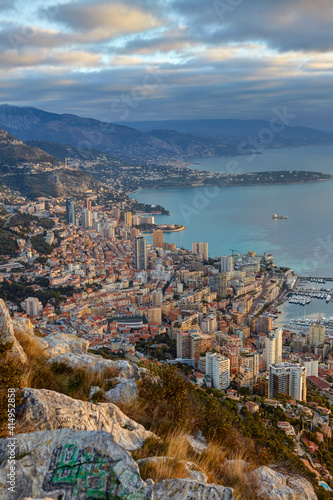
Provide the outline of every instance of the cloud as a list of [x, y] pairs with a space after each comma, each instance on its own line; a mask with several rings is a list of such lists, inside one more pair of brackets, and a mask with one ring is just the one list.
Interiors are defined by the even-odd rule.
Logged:
[[[101, 41], [111, 39], [116, 36], [142, 32], [159, 26], [160, 22], [156, 16], [151, 11], [143, 9], [133, 4], [122, 2], [108, 2], [104, 1], [98, 2], [88, 1], [90, 2], [72, 2], [63, 4], [57, 9], [56, 13], [52, 13], [53, 19], [74, 32], [83, 33], [88, 41]], [[49, 15], [49, 9], [45, 9], [40, 13], [45, 16]]]

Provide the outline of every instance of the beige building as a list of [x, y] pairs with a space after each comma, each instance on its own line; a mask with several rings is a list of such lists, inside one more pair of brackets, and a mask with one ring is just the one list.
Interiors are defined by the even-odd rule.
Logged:
[[161, 307], [157, 306], [159, 307], [149, 307], [148, 310], [148, 318], [147, 318], [149, 323], [154, 322], [155, 322], [160, 326], [162, 323], [162, 311]]
[[153, 246], [157, 248], [163, 248], [163, 231], [160, 229], [158, 229], [153, 231]]
[[310, 326], [309, 343], [312, 346], [323, 343], [325, 339], [325, 326], [321, 325], [314, 324]]

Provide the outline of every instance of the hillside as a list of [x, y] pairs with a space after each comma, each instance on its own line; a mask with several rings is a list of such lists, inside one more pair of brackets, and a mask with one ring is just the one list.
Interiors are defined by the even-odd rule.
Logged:
[[62, 162], [57, 158], [36, 147], [32, 147], [23, 143], [22, 141], [12, 136], [4, 130], [0, 130], [0, 172], [9, 172], [23, 164], [37, 164], [41, 167], [46, 166], [60, 166]]

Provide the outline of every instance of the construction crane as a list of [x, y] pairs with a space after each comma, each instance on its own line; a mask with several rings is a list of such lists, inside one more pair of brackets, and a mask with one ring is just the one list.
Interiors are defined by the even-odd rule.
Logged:
[[240, 251], [233, 249], [228, 249], [232, 252], [232, 256], [242, 253]]

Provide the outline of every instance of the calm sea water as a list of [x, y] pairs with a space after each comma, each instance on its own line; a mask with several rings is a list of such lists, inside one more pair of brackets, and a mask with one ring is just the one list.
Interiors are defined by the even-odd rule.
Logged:
[[[196, 188], [140, 190], [131, 196], [141, 202], [160, 204], [171, 211], [172, 216], [159, 216], [155, 218], [156, 222], [184, 224], [187, 228], [184, 232], [164, 234], [164, 240], [175, 243], [189, 249], [193, 241], [204, 241], [209, 243], [209, 254], [213, 257], [231, 253], [232, 248], [239, 254], [252, 250], [261, 255], [266, 251], [274, 254], [276, 264], [293, 268], [299, 275], [328, 276], [333, 277], [333, 181], [308, 184], [210, 188]], [[333, 174], [333, 147], [317, 147], [311, 148], [268, 150], [255, 157], [238, 157], [230, 158], [220, 157], [192, 160], [193, 168], [214, 171], [229, 171], [250, 172], [270, 170], [313, 170]], [[274, 213], [288, 215], [289, 219], [276, 221], [271, 218]]]

